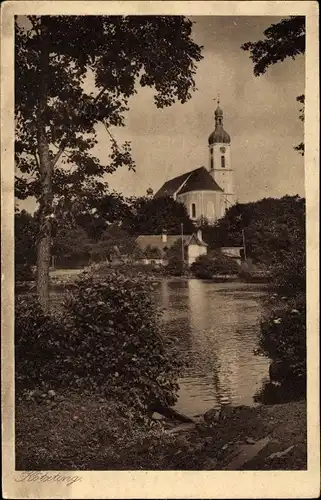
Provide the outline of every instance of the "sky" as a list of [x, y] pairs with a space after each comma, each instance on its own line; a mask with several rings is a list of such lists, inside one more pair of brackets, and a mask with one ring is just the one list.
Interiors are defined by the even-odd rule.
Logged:
[[[153, 101], [153, 89], [137, 88], [138, 92], [129, 102], [130, 109], [126, 114], [126, 127], [110, 129], [118, 143], [131, 140], [133, 157], [137, 167], [135, 172], [130, 172], [125, 168], [120, 168], [116, 173], [107, 175], [105, 179], [111, 189], [122, 193], [126, 196], [142, 196], [150, 186], [156, 192], [166, 180], [201, 166], [208, 166], [208, 137], [214, 128], [215, 97], [220, 93], [220, 105], [224, 113], [224, 127], [231, 137], [231, 158], [234, 174], [236, 197], [239, 202], [255, 201], [265, 197], [280, 197], [287, 194], [304, 196], [304, 159], [292, 148], [303, 140], [303, 124], [299, 119], [300, 104], [296, 100], [297, 96], [304, 93], [305, 83], [305, 57], [300, 55], [296, 60], [289, 59], [270, 67], [264, 75], [256, 78], [253, 73], [253, 65], [248, 53], [239, 48], [244, 42], [262, 39], [264, 30], [270, 25], [279, 21], [281, 17], [253, 16], [204, 16], [190, 18], [194, 22], [193, 37], [196, 43], [203, 46], [203, 60], [197, 64], [195, 79], [197, 91], [193, 93], [191, 100], [184, 104], [177, 103], [169, 108], [157, 109]], [[97, 125], [98, 143], [93, 153], [106, 164], [110, 150], [110, 139], [103, 125]], [[24, 208], [30, 208], [34, 203], [30, 200], [24, 203]]]

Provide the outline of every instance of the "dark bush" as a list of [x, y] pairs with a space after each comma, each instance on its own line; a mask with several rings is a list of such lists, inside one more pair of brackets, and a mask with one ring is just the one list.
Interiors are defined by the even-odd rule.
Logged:
[[306, 255], [305, 250], [304, 203], [299, 202], [295, 213], [288, 220], [283, 222], [283, 232], [285, 236], [283, 240], [283, 245], [279, 245], [274, 253], [270, 252], [272, 256], [269, 268], [272, 285], [275, 291], [274, 302], [268, 304], [266, 319], [262, 322], [260, 343], [261, 351], [273, 360], [279, 360], [290, 368], [292, 379], [299, 378], [305, 381], [306, 373]]
[[16, 385], [16, 394], [21, 394], [23, 390], [41, 389], [47, 390], [62, 384], [65, 381], [68, 385], [68, 371], [70, 368], [70, 363], [67, 356], [72, 354], [74, 347], [74, 337], [63, 323], [62, 319], [58, 317], [54, 318], [43, 313], [35, 295], [22, 296], [16, 295], [15, 314], [15, 363]]
[[191, 265], [191, 270], [196, 277], [202, 279], [210, 279], [216, 275], [224, 275], [237, 274], [239, 268], [236, 262], [232, 259], [224, 255], [218, 251], [212, 253], [209, 255], [203, 255], [197, 258], [195, 262]]
[[273, 360], [279, 360], [283, 362], [289, 367], [291, 374], [294, 378], [304, 378], [306, 371], [306, 317], [305, 296], [301, 295], [293, 299], [287, 300], [285, 296], [282, 301], [276, 300], [276, 306], [269, 305], [266, 317], [261, 323], [260, 342], [260, 352], [268, 356]]
[[36, 302], [18, 300], [16, 308], [16, 356], [17, 390], [42, 387], [46, 390], [65, 388], [69, 390], [80, 391], [88, 390], [92, 393], [103, 394], [110, 399], [119, 400], [141, 412], [145, 411], [148, 405], [154, 403], [165, 405], [175, 404], [178, 387], [177, 380], [179, 368], [176, 354], [172, 346], [163, 338], [160, 314], [152, 300], [152, 290], [146, 282], [132, 277], [126, 277], [120, 272], [113, 271], [102, 281], [98, 282], [89, 277], [82, 278], [74, 286], [64, 306], [65, 311], [63, 315], [54, 317], [44, 316]]
[[187, 264], [182, 262], [182, 258], [175, 255], [174, 255], [170, 257], [169, 257], [167, 266], [166, 267], [166, 273], [172, 276], [181, 276], [188, 272], [188, 266]]
[[35, 275], [33, 271], [33, 269], [31, 265], [27, 263], [16, 263], [15, 266], [15, 281], [18, 282], [22, 282], [31, 281], [35, 279]]
[[110, 274], [117, 270], [123, 274], [125, 274], [129, 277], [134, 277], [142, 279], [151, 279], [156, 276], [160, 276], [164, 274], [165, 266], [157, 264], [146, 264], [139, 262], [131, 262], [127, 263], [121, 262], [117, 263], [101, 262], [93, 267], [92, 273], [95, 277], [104, 278]]
[[24, 210], [20, 212], [16, 212], [14, 221], [15, 227], [15, 281], [29, 281], [34, 279], [34, 274], [32, 270], [33, 267], [36, 263], [36, 255], [37, 235], [38, 229], [35, 217]]

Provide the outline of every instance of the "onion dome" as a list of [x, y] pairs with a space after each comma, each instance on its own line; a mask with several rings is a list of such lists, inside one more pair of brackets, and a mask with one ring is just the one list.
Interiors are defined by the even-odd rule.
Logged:
[[218, 106], [215, 111], [215, 129], [210, 135], [208, 141], [209, 145], [212, 145], [216, 143], [230, 143], [231, 141], [229, 134], [224, 130], [223, 125], [223, 113], [222, 109]]

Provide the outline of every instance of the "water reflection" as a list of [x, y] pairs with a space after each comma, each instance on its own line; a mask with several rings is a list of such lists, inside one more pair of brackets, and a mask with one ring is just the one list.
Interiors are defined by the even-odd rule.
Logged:
[[168, 334], [175, 336], [186, 362], [186, 369], [180, 383], [180, 395], [177, 407], [182, 411], [191, 415], [202, 413], [215, 406], [227, 403], [234, 405], [255, 405], [254, 396], [267, 380], [269, 360], [254, 355], [253, 351], [257, 344], [258, 324], [261, 311], [261, 298], [265, 296], [264, 289], [251, 284], [231, 283], [214, 283], [198, 280], [162, 281], [160, 289], [160, 305], [165, 309], [164, 316]]

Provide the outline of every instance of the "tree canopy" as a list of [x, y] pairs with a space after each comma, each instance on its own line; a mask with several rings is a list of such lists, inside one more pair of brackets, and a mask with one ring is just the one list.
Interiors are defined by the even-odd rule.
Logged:
[[227, 246], [243, 246], [243, 230], [245, 235], [247, 255], [254, 259], [267, 264], [275, 263], [281, 256], [282, 252], [292, 251], [297, 244], [304, 244], [305, 234], [305, 200], [298, 196], [285, 196], [279, 199], [273, 198], [265, 198], [256, 202], [237, 204], [229, 208], [224, 217], [219, 220], [215, 226], [208, 226], [203, 228], [203, 238], [209, 244], [210, 248], [217, 248]]
[[181, 203], [176, 201], [170, 197], [150, 198], [139, 198], [134, 202], [131, 216], [124, 220], [124, 227], [130, 232], [135, 235], [144, 234], [161, 234], [164, 229], [170, 235], [181, 233], [181, 224], [183, 224], [183, 230], [185, 234], [189, 234], [193, 233], [195, 229], [193, 223], [188, 215], [186, 207]]
[[288, 18], [282, 19], [279, 23], [273, 24], [264, 31], [265, 39], [254, 42], [246, 42], [240, 47], [244, 50], [250, 52], [250, 56], [254, 64], [254, 74], [258, 76], [266, 72], [269, 66], [284, 60], [288, 57], [294, 58], [299, 55], [305, 52], [305, 16], [292, 16]]

